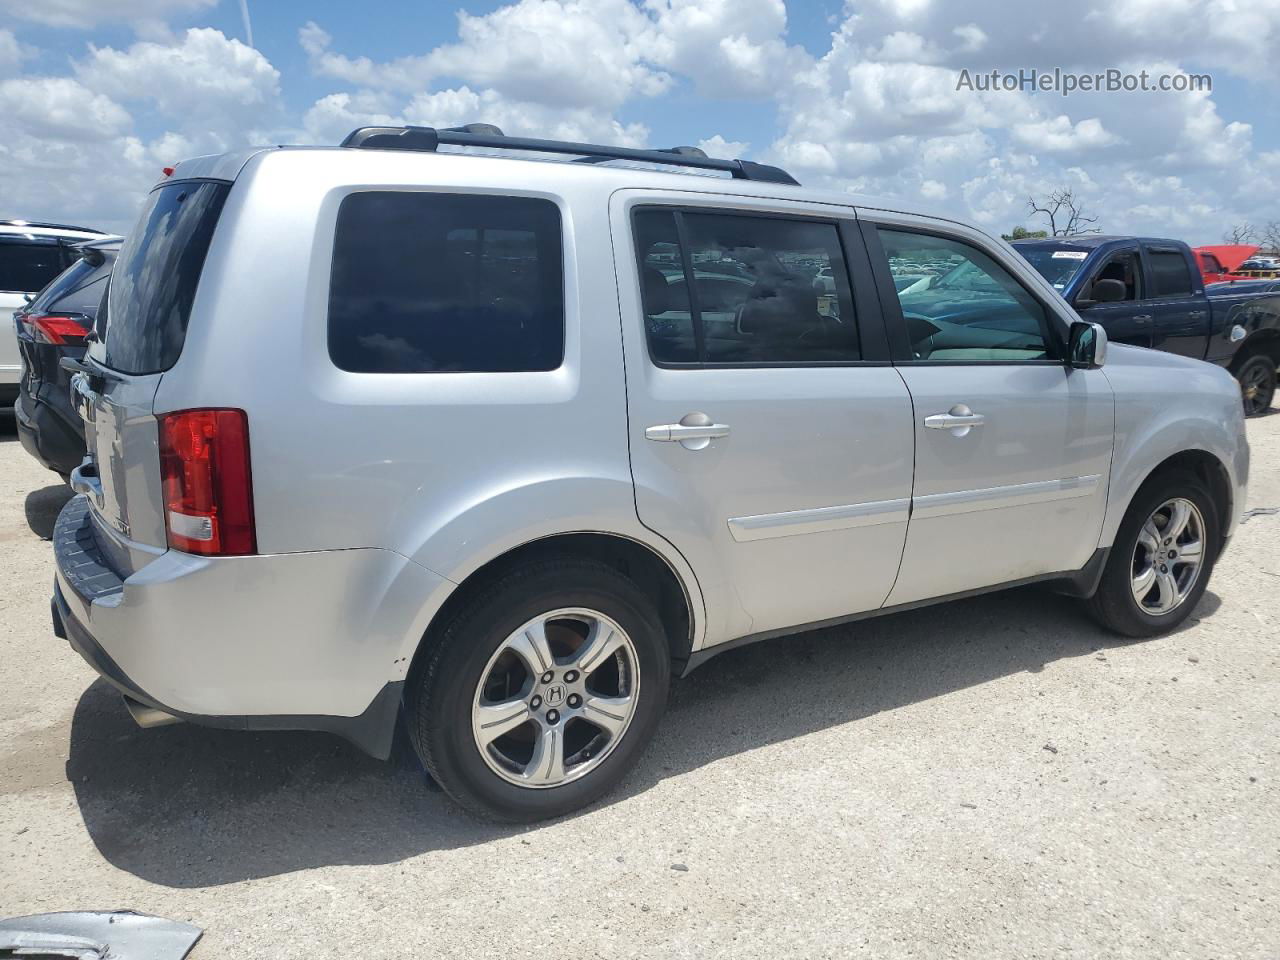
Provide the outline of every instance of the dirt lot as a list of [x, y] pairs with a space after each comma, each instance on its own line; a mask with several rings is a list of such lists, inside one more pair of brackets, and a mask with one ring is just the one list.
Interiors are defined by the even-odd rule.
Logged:
[[[12, 418], [0, 418], [0, 658], [6, 688], [0, 715], [0, 916], [69, 909], [131, 908], [193, 922], [207, 930], [193, 957], [776, 957], [1280, 957], [1280, 718], [1280, 516], [1257, 516], [1239, 529], [1190, 625], [1174, 635], [1142, 643], [1121, 642], [1084, 621], [1071, 601], [1029, 588], [728, 652], [679, 685], [655, 746], [621, 792], [588, 812], [536, 828], [495, 827], [469, 819], [430, 786], [404, 748], [386, 765], [322, 734], [240, 734], [180, 726], [145, 731], [135, 728], [119, 699], [50, 629], [51, 548], [45, 540], [67, 492], [14, 441]], [[1249, 507], [1280, 506], [1280, 415], [1250, 423], [1255, 462]]]

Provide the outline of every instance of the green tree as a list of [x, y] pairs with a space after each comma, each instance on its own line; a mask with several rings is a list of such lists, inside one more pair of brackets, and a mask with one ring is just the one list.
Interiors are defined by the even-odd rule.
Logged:
[[1014, 227], [1010, 234], [1002, 234], [1002, 239], [1011, 242], [1015, 240], [1028, 239], [1038, 239], [1047, 238], [1048, 234], [1043, 230], [1032, 231], [1020, 225]]

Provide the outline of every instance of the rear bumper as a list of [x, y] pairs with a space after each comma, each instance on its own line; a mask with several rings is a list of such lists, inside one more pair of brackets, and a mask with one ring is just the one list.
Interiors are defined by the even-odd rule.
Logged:
[[421, 630], [417, 619], [424, 599], [440, 583], [433, 573], [387, 550], [355, 550], [253, 557], [201, 558], [170, 550], [128, 577], [117, 576], [98, 549], [95, 528], [86, 498], [71, 498], [54, 527], [56, 575], [52, 605], [55, 634], [62, 636], [104, 679], [135, 700], [196, 724], [251, 730], [319, 730], [337, 733], [376, 757], [389, 755], [407, 665], [401, 653], [408, 631]]
[[68, 395], [59, 404], [56, 384], [47, 384], [34, 396], [24, 388], [20, 389], [14, 407], [19, 438], [24, 448], [45, 467], [66, 477], [81, 462], [85, 453], [85, 442], [79, 418], [72, 407]]

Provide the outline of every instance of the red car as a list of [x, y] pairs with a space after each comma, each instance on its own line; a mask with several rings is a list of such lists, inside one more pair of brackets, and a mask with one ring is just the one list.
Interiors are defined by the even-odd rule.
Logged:
[[1260, 249], [1259, 245], [1237, 244], [1198, 247], [1193, 250], [1205, 284], [1241, 279], [1234, 276], [1234, 272]]

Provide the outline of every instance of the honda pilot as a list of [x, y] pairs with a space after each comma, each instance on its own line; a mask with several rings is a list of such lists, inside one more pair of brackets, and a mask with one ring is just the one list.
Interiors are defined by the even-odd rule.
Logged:
[[[601, 797], [634, 767], [661, 719], [671, 680], [738, 644], [1036, 581], [1077, 597], [1103, 627], [1136, 638], [1173, 630], [1195, 609], [1243, 508], [1249, 460], [1239, 392], [1228, 372], [1195, 359], [1112, 344], [1009, 246], [970, 226], [887, 203], [803, 189], [782, 169], [683, 149], [645, 150], [512, 138], [481, 124], [463, 128], [361, 128], [335, 148], [267, 148], [183, 162], [154, 189], [118, 257], [94, 340], [72, 380], [89, 447], [55, 531], [54, 630], [121, 692], [141, 725], [184, 722], [250, 730], [325, 729], [383, 758], [401, 721], [433, 779], [468, 810], [520, 822], [563, 814]], [[960, 304], [920, 281], [961, 268], [969, 279]]]

